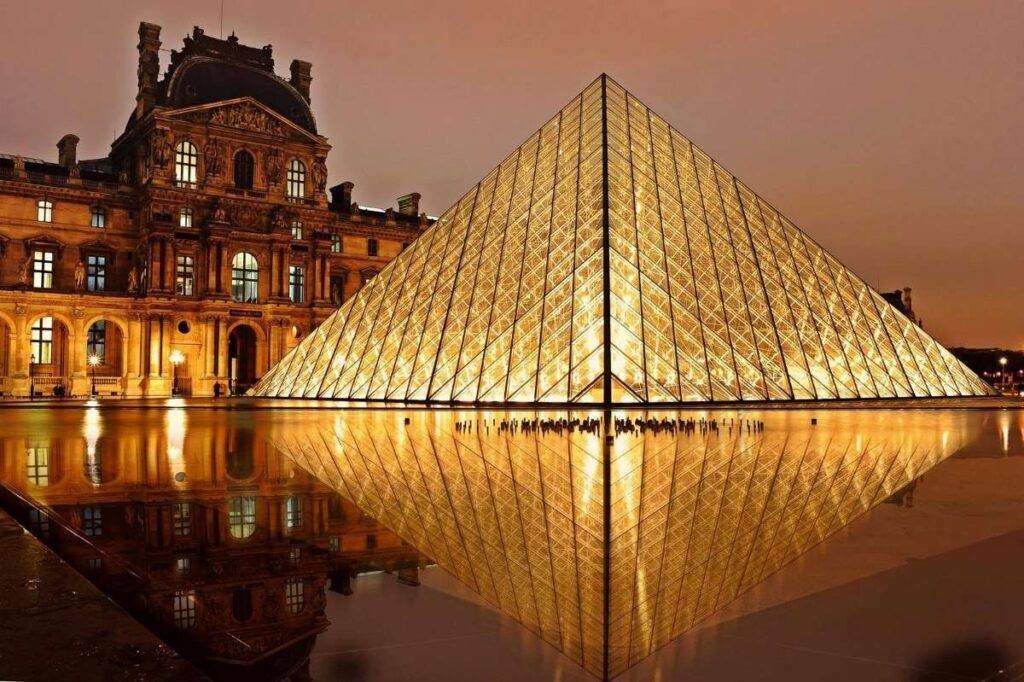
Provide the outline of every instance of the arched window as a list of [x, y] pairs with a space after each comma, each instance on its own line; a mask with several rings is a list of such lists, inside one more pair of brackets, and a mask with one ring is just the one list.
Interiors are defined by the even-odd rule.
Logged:
[[90, 357], [94, 356], [98, 358], [98, 364], [104, 364], [106, 356], [106, 332], [104, 320], [98, 320], [91, 325], [87, 332], [87, 356]]
[[194, 144], [187, 140], [183, 140], [176, 145], [175, 150], [175, 183], [180, 186], [194, 186], [197, 182], [198, 153]]
[[32, 359], [32, 363], [49, 364], [52, 362], [53, 334], [53, 317], [46, 316], [40, 318], [32, 325], [30, 342]]
[[234, 184], [237, 189], [252, 189], [253, 185], [254, 169], [254, 161], [252, 155], [248, 152], [243, 150], [236, 153], [234, 157]]
[[290, 201], [298, 201], [305, 197], [305, 183], [306, 169], [304, 164], [299, 159], [293, 159], [289, 161], [287, 169], [286, 196]]
[[254, 256], [247, 252], [240, 252], [232, 259], [232, 296], [237, 302], [252, 303], [258, 302], [259, 286], [258, 282], [259, 274], [258, 264]]

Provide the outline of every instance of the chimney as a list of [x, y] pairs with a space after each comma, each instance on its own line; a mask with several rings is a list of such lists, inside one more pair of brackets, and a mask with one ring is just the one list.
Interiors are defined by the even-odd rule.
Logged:
[[138, 66], [138, 85], [136, 119], [140, 119], [144, 116], [155, 106], [158, 80], [159, 76], [159, 50], [161, 43], [159, 38], [161, 27], [157, 25], [144, 22], [140, 22], [138, 31], [139, 41], [137, 48], [139, 53]]
[[290, 67], [290, 84], [300, 93], [307, 103], [311, 102], [310, 93], [310, 87], [312, 79], [311, 74], [312, 63], [299, 60], [292, 60]]
[[403, 196], [397, 199], [398, 203], [399, 213], [404, 215], [417, 216], [419, 212], [419, 201], [422, 196], [418, 193], [414, 192]]
[[914, 319], [914, 314], [912, 304], [911, 287], [903, 287], [903, 303], [905, 308], [908, 315], [912, 319]]
[[77, 145], [79, 142], [79, 138], [73, 134], [67, 134], [60, 139], [56, 146], [58, 150], [58, 163], [65, 168], [70, 169], [76, 165], [77, 161]]
[[351, 182], [344, 182], [331, 188], [330, 187], [331, 199], [329, 203], [329, 208], [334, 211], [343, 213], [347, 213], [351, 211], [352, 203], [352, 191], [355, 185]]

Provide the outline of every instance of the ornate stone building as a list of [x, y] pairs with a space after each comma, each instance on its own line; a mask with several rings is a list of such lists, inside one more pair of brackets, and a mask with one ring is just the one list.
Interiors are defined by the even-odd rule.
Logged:
[[198, 395], [243, 391], [431, 223], [418, 209], [419, 194], [401, 196], [397, 211], [362, 208], [353, 202], [350, 181], [328, 188], [325, 162], [331, 146], [318, 130], [310, 105], [311, 64], [294, 59], [288, 80], [275, 75], [271, 46], [256, 48], [207, 36], [198, 27], [172, 55], [162, 79], [159, 74], [160, 26], [144, 23], [139, 26], [138, 95], [124, 131], [112, 144], [108, 158], [78, 160], [76, 136], [68, 134], [59, 141], [57, 163], [0, 154], [0, 390], [4, 395], [101, 394], [137, 396]]

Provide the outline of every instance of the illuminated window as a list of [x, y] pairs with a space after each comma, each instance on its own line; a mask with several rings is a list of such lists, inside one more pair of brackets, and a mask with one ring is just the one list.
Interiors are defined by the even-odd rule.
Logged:
[[31, 352], [34, 357], [34, 362], [40, 364], [50, 364], [52, 360], [53, 332], [53, 317], [46, 316], [38, 319], [32, 326], [30, 340]]
[[330, 537], [330, 549], [332, 552], [336, 552], [340, 551], [340, 538], [336, 536]]
[[293, 614], [300, 613], [304, 607], [304, 585], [301, 578], [290, 578], [286, 580], [285, 589], [285, 598], [288, 611]]
[[37, 486], [45, 486], [49, 485], [49, 447], [30, 447], [26, 449], [26, 474], [28, 482]]
[[240, 252], [233, 257], [232, 264], [232, 296], [237, 302], [254, 303], [258, 301], [259, 286], [258, 282], [259, 274], [258, 264], [255, 257], [247, 252]]
[[91, 325], [87, 332], [87, 356], [98, 356], [100, 365], [105, 363], [105, 343], [106, 337], [104, 320], [98, 320]]
[[173, 521], [174, 535], [178, 537], [186, 537], [192, 534], [192, 511], [190, 503], [175, 503], [173, 506]]
[[94, 228], [104, 228], [106, 220], [106, 209], [102, 206], [93, 206], [91, 210], [91, 218], [90, 225]]
[[239, 189], [252, 189], [253, 185], [254, 169], [254, 161], [252, 155], [248, 152], [243, 150], [236, 153], [234, 157], [234, 186]]
[[295, 303], [302, 303], [304, 296], [304, 272], [305, 268], [302, 266], [289, 266], [289, 291], [291, 301]]
[[179, 226], [189, 228], [193, 227], [193, 222], [194, 212], [192, 208], [188, 207], [181, 207], [179, 214]]
[[255, 531], [256, 511], [256, 499], [253, 495], [245, 497], [234, 497], [229, 500], [228, 511], [229, 531], [232, 537], [239, 539], [244, 539], [252, 536]]
[[174, 625], [181, 629], [186, 629], [195, 625], [196, 619], [196, 596], [194, 590], [178, 590], [174, 593], [172, 607], [172, 614]]
[[105, 291], [107, 259], [106, 255], [88, 255], [86, 265], [86, 278], [87, 290], [92, 291]]
[[336, 253], [340, 253], [342, 250], [342, 242], [341, 235], [336, 233], [331, 235], [331, 252]]
[[49, 223], [52, 222], [53, 214], [53, 202], [45, 199], [37, 200], [37, 221]]
[[191, 562], [189, 557], [178, 557], [175, 564], [176, 568], [179, 572], [186, 573], [190, 572], [191, 568]]
[[175, 293], [180, 296], [192, 296], [194, 284], [194, 260], [192, 256], [180, 255], [176, 257]]
[[102, 508], [93, 506], [87, 506], [83, 508], [83, 531], [86, 536], [94, 537], [102, 535]]
[[53, 251], [41, 250], [35, 250], [33, 254], [32, 267], [33, 287], [40, 289], [49, 289], [53, 288], [53, 278], [55, 259], [55, 255]]
[[304, 235], [303, 226], [302, 222], [298, 220], [293, 220], [290, 225], [292, 238], [298, 240], [302, 240]]
[[306, 172], [305, 165], [300, 161], [296, 159], [292, 159], [289, 163], [287, 169], [286, 196], [290, 201], [298, 201], [305, 197], [305, 178]]
[[370, 256], [377, 256], [379, 252], [379, 245], [377, 240], [372, 238], [367, 240], [367, 254]]
[[175, 149], [175, 183], [180, 186], [194, 187], [197, 182], [197, 176], [198, 156], [196, 146], [189, 141], [185, 140], [178, 143]]
[[303, 524], [303, 510], [302, 499], [297, 495], [292, 495], [287, 498], [286, 505], [286, 525], [288, 529], [300, 528]]

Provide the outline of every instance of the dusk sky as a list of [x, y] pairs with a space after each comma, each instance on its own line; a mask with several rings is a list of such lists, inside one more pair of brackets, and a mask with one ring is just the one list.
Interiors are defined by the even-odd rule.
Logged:
[[[312, 104], [320, 130], [332, 144], [329, 185], [351, 179], [360, 205], [389, 207], [400, 194], [418, 190], [429, 213], [440, 213], [600, 73], [605, 71], [774, 205], [875, 287], [884, 291], [910, 285], [926, 330], [948, 345], [1024, 347], [1024, 39], [1024, 3], [1017, 0], [787, 2], [598, 2], [591, 0], [492, 2], [453, 0], [378, 2], [224, 0], [224, 36], [234, 31], [245, 45], [273, 44], [277, 73], [284, 76], [293, 57], [313, 62]], [[0, 0], [0, 91], [0, 151], [54, 160], [57, 140], [68, 131], [81, 136], [80, 159], [104, 156], [135, 105], [137, 22], [162, 25], [162, 68], [194, 24], [218, 36], [220, 0], [47, 2], [27, 3]]]

